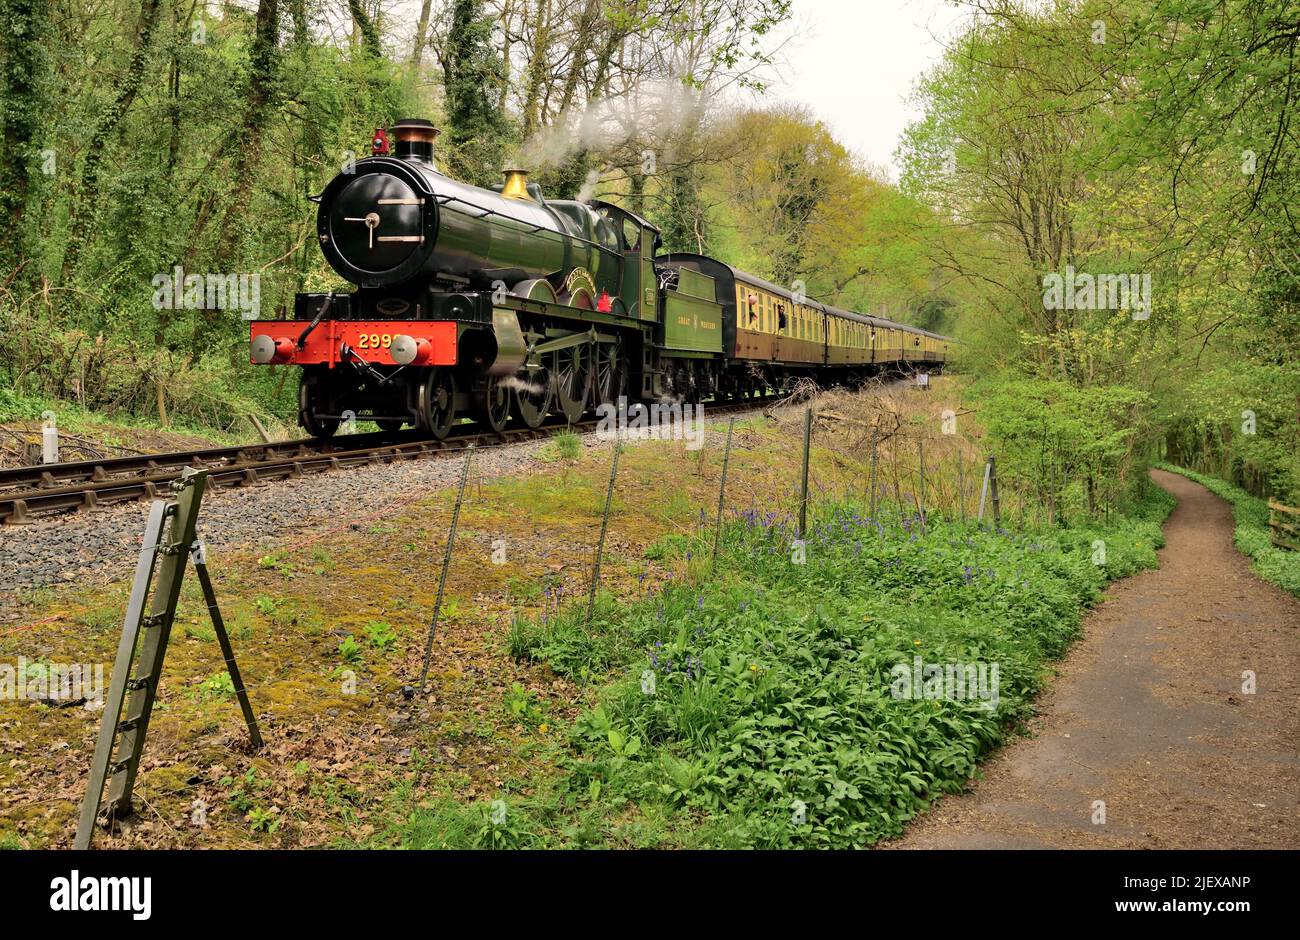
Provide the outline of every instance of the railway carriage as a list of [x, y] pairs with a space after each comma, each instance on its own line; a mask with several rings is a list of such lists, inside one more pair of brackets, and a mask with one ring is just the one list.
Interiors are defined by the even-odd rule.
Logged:
[[778, 387], [794, 377], [805, 376], [824, 383], [852, 383], [889, 368], [903, 368], [924, 363], [941, 367], [948, 358], [949, 342], [946, 338], [906, 325], [841, 309], [802, 296], [716, 259], [694, 253], [670, 253], [656, 262], [670, 271], [697, 272], [710, 276], [723, 317], [723, 356], [725, 364], [720, 384], [724, 392], [744, 394], [755, 379]]
[[345, 418], [371, 419], [387, 430], [410, 424], [438, 438], [466, 415], [499, 432], [512, 420], [537, 428], [551, 415], [573, 422], [598, 402], [753, 395], [803, 376], [825, 383], [852, 382], [884, 369], [946, 362], [949, 340], [904, 325], [824, 305], [701, 254], [657, 254], [661, 232], [644, 218], [608, 202], [548, 200], [522, 170], [506, 170], [501, 184], [486, 190], [445, 177], [433, 161], [437, 131], [427, 120], [400, 120], [389, 133], [377, 131], [370, 156], [330, 182], [318, 197], [318, 245], [331, 267], [357, 289], [348, 293], [299, 293], [292, 320], [255, 321], [250, 328], [250, 359], [254, 364], [301, 366], [299, 422], [314, 436], [330, 436]]

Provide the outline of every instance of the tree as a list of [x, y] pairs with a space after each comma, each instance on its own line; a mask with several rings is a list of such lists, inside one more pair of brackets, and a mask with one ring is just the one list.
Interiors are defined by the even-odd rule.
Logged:
[[3, 124], [3, 150], [0, 154], [0, 213], [6, 221], [8, 236], [0, 242], [0, 283], [10, 286], [36, 246], [26, 235], [25, 213], [37, 190], [35, 171], [38, 145], [42, 136], [48, 66], [49, 6], [45, 0], [5, 0], [1, 7], [7, 27], [0, 42], [3, 55], [3, 95], [0, 99], [0, 118]]
[[487, 186], [499, 178], [508, 138], [508, 124], [503, 111], [504, 83], [504, 64], [492, 45], [493, 19], [484, 15], [482, 0], [453, 0], [444, 61], [444, 77], [448, 130], [449, 163], [462, 178], [481, 186]]

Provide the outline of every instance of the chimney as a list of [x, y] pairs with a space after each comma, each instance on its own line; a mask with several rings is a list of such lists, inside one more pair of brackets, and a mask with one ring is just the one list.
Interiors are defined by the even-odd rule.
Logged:
[[505, 198], [520, 199], [533, 199], [527, 188], [528, 182], [528, 173], [525, 169], [503, 169], [504, 182], [501, 193]]
[[400, 120], [390, 129], [395, 142], [395, 156], [401, 159], [410, 159], [433, 164], [434, 143], [439, 131], [431, 122], [421, 119], [407, 118]]

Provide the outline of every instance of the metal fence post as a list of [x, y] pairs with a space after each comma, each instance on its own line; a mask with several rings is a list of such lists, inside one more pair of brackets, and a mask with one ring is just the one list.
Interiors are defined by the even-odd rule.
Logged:
[[958, 507], [961, 518], [965, 520], [964, 487], [964, 461], [960, 449], [956, 453], [958, 484]]
[[919, 486], [919, 509], [922, 532], [924, 536], [926, 533], [925, 472], [924, 449], [924, 443], [923, 438], [918, 438], [918, 450], [920, 475]]
[[467, 448], [451, 522], [429, 631], [424, 652], [422, 665], [417, 689], [423, 690], [431, 660], [431, 653], [446, 585], [461, 508], [474, 446], [470, 444]]
[[986, 500], [988, 494], [992, 469], [992, 459], [990, 456], [986, 461], [980, 495], [977, 517], [977, 522], [982, 522], [985, 510]]
[[812, 408], [808, 407], [805, 413], [800, 504], [799, 529], [799, 538], [806, 538], [806, 524], [808, 489], [809, 467], [812, 415]]
[[613, 453], [600, 533], [595, 554], [588, 604], [585, 622], [589, 624], [594, 613], [594, 608], [600, 577], [601, 562], [611, 509], [621, 447], [621, 443], [616, 435], [614, 443]]
[[729, 457], [735, 420], [734, 414], [729, 420], [725, 445], [723, 462], [720, 481], [712, 556], [714, 563], [718, 555], [720, 540], [720, 530], [724, 511], [725, 489], [729, 465]]
[[990, 455], [988, 464], [993, 513], [994, 527], [996, 529], [1000, 527], [1000, 501], [996, 468], [995, 458]]
[[878, 450], [878, 429], [873, 423], [872, 434], [870, 473], [870, 517], [874, 520], [876, 514], [877, 500], [877, 472]]

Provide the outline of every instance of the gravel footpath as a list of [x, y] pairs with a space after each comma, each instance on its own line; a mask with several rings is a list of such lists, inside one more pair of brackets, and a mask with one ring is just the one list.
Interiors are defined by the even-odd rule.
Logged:
[[[207, 545], [223, 548], [271, 546], [311, 530], [327, 530], [364, 520], [371, 523], [389, 506], [415, 500], [441, 488], [456, 485], [463, 463], [463, 453], [367, 465], [263, 484], [211, 490], [205, 496], [198, 532]], [[32, 524], [0, 527], [0, 622], [21, 619], [17, 591], [75, 582], [102, 583], [132, 574], [138, 557], [149, 501], [114, 504], [103, 509], [47, 517]], [[471, 479], [485, 479], [524, 472], [546, 465], [536, 454], [548, 442], [544, 439], [477, 449], [471, 468]], [[594, 431], [581, 435], [586, 447], [598, 446]]]
[[[1165, 526], [1166, 545], [1159, 553], [1159, 567], [1112, 584], [1084, 624], [1084, 635], [1056, 667], [1057, 678], [1040, 700], [1028, 735], [1014, 738], [987, 764], [969, 793], [944, 797], [890, 847], [908, 849], [1300, 849], [1300, 764], [1295, 753], [1300, 728], [1300, 600], [1256, 576], [1235, 546], [1233, 509], [1202, 486], [1179, 475], [1153, 469], [1152, 479], [1180, 500]], [[1248, 693], [1242, 684], [1247, 674], [1258, 681]]]

